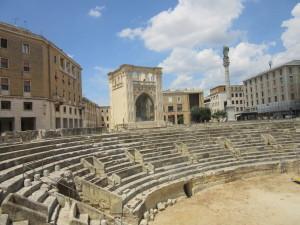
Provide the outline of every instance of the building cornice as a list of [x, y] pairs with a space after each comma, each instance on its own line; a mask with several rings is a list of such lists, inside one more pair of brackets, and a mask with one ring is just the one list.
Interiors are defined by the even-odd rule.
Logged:
[[245, 82], [254, 78], [261, 76], [270, 72], [274, 72], [274, 71], [287, 66], [300, 66], [300, 60], [293, 60], [291, 61], [290, 61], [286, 63], [280, 65], [272, 68], [268, 70], [266, 70], [255, 75], [251, 76], [248, 78], [242, 81]]
[[108, 73], [108, 76], [110, 76], [122, 71], [125, 72], [129, 72], [139, 70], [146, 70], [150, 72], [157, 72], [162, 73], [162, 68], [160, 67], [151, 67], [137, 66], [128, 64], [124, 64], [122, 65], [117, 69], [113, 71]]

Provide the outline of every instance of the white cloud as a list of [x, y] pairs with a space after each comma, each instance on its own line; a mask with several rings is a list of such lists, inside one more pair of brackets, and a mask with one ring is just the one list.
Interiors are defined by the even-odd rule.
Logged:
[[123, 29], [119, 34], [119, 36], [124, 38], [128, 38], [132, 40], [136, 38], [137, 36], [141, 36], [143, 34], [143, 30], [140, 28], [133, 29], [127, 28], [125, 29]]
[[102, 11], [104, 8], [103, 6], [99, 7], [101, 6], [96, 6], [96, 7], [89, 10], [88, 15], [92, 17], [97, 18], [101, 16], [102, 15]]
[[291, 13], [293, 17], [293, 18], [287, 20], [282, 23], [282, 27], [286, 29], [281, 36], [281, 38], [284, 48], [285, 46], [285, 51], [275, 55], [274, 58], [274, 62], [278, 64], [279, 63], [283, 63], [287, 61], [300, 58], [300, 3], [298, 3], [294, 8]]
[[[132, 29], [126, 28], [119, 33], [120, 37], [131, 39], [139, 38], [144, 41], [146, 47], [151, 50], [157, 51], [170, 50], [170, 55], [159, 64], [163, 69], [166, 76], [173, 76], [173, 80], [170, 85], [171, 88], [190, 88], [194, 87], [206, 90], [216, 85], [224, 84], [224, 69], [222, 63], [222, 51], [221, 46], [233, 40], [237, 41], [236, 37], [241, 37], [241, 32], [231, 29], [232, 22], [240, 15], [243, 9], [243, 0], [178, 0], [178, 4], [175, 8], [163, 11], [151, 18], [146, 26]], [[230, 44], [230, 65], [231, 83], [235, 84], [239, 83], [246, 78], [262, 71], [267, 70], [269, 61], [273, 59], [273, 65], [277, 65], [291, 60], [300, 58], [300, 3], [298, 3], [291, 12], [292, 17], [281, 24], [285, 29], [281, 37], [282, 43], [285, 49], [281, 52], [273, 54], [268, 53], [270, 48], [276, 45], [276, 42], [262, 43], [252, 43], [244, 41], [234, 45]]]
[[[229, 55], [231, 63], [230, 68], [231, 83], [237, 84], [246, 78], [268, 69], [268, 64], [271, 59], [273, 61], [273, 65], [277, 65], [296, 59], [300, 59], [300, 3], [298, 3], [291, 12], [292, 18], [283, 22], [282, 25], [285, 29], [281, 37], [282, 42], [285, 49], [281, 52], [269, 55], [268, 50], [277, 44], [275, 42], [256, 44], [245, 42], [241, 42], [235, 46], [231, 47]], [[206, 90], [216, 85], [224, 83], [224, 70], [222, 64], [222, 55], [221, 50], [218, 52], [212, 49], [205, 49], [197, 50], [194, 48], [174, 48], [166, 59], [161, 62], [159, 66], [163, 67], [166, 74], [174, 74], [175, 78], [171, 84], [171, 88], [197, 87]]]
[[241, 35], [241, 31], [236, 31], [230, 30], [233, 20], [237, 18], [241, 13], [243, 8], [242, 0], [189, 0], [178, 0], [178, 4], [174, 9], [170, 9], [161, 12], [150, 19], [147, 26], [133, 29], [127, 28], [118, 33], [120, 37], [132, 39], [139, 38], [145, 42], [146, 47], [152, 50], [160, 51], [177, 47], [183, 47], [206, 46], [221, 43], [227, 43], [235, 39]]
[[[171, 53], [159, 66], [163, 67], [166, 74], [175, 74], [176, 77], [171, 84], [171, 88], [181, 88], [188, 87], [201, 88], [207, 91], [211, 87], [224, 83], [224, 72], [221, 52], [217, 52], [212, 49], [206, 49], [198, 51], [191, 49], [180, 49], [176, 48]], [[247, 77], [268, 68], [268, 63], [272, 56], [266, 53], [270, 45], [266, 44], [257, 45], [246, 42], [242, 42], [235, 47], [231, 48], [229, 54], [231, 63], [230, 68], [230, 74], [232, 83], [238, 83]]]

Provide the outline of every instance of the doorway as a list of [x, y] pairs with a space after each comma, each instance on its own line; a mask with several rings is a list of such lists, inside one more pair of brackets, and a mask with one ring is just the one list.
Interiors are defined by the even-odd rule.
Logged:
[[0, 134], [7, 131], [13, 131], [14, 129], [14, 118], [0, 118]]
[[192, 183], [190, 182], [186, 183], [185, 183], [183, 187], [184, 191], [184, 192], [188, 198], [192, 197], [193, 193], [192, 192]]
[[22, 131], [31, 130], [35, 130], [36, 128], [36, 118], [34, 117], [22, 117], [21, 120], [21, 129]]

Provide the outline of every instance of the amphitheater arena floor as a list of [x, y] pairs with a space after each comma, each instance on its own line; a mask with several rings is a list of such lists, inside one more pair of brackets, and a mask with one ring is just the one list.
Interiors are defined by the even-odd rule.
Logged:
[[252, 178], [217, 186], [201, 191], [191, 198], [187, 199], [180, 199], [177, 204], [158, 214], [154, 221], [150, 225], [300, 225], [300, 185], [291, 181], [291, 177], [298, 175], [294, 174], [284, 174], [282, 175], [275, 175]]

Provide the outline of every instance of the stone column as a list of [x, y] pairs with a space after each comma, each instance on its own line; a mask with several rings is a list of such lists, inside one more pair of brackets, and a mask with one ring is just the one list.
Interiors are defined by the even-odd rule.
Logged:
[[226, 105], [227, 119], [229, 121], [234, 121], [235, 119], [235, 110], [231, 103], [231, 92], [230, 79], [229, 68], [230, 62], [228, 54], [229, 52], [229, 47], [225, 46], [224, 45], [223, 52], [223, 64], [225, 71], [225, 77], [226, 95], [226, 100], [227, 104]]

